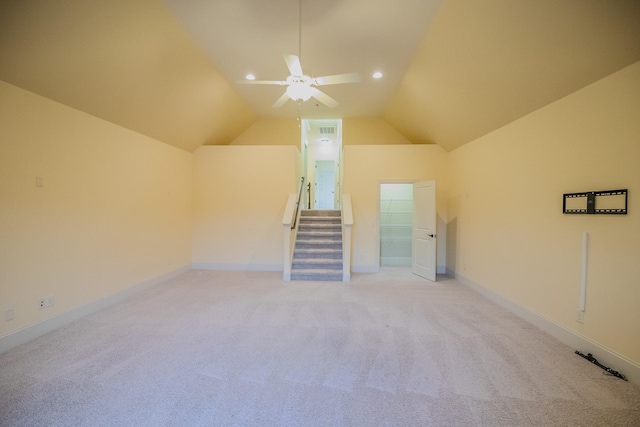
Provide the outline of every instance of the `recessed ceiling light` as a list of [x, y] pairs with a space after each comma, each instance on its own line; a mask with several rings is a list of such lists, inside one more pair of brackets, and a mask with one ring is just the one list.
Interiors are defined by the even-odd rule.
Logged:
[[255, 80], [256, 77], [252, 74], [248, 74], [244, 77], [248, 80], [252, 80], [251, 81]]
[[371, 76], [375, 79], [379, 79], [382, 78], [383, 74], [381, 72], [378, 71], [376, 72]]

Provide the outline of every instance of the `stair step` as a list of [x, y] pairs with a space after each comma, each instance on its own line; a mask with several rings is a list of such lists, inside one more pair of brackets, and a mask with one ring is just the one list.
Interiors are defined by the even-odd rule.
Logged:
[[321, 216], [328, 217], [326, 216], [337, 217], [341, 217], [341, 211], [339, 210], [302, 210], [301, 212], [301, 216]]
[[301, 213], [294, 250], [291, 273], [291, 280], [334, 281], [342, 281], [343, 272], [342, 231], [341, 210], [303, 210]]
[[292, 271], [297, 270], [314, 269], [337, 270], [342, 271], [342, 259], [320, 258], [314, 258], [312, 259], [298, 259], [293, 261], [292, 266]]
[[342, 249], [318, 248], [296, 248], [294, 251], [293, 261], [303, 259], [342, 259]]
[[299, 230], [297, 234], [298, 238], [328, 238], [326, 237], [333, 238], [341, 238], [342, 234], [341, 231], [329, 231], [323, 230], [319, 231], [315, 231]]
[[325, 240], [342, 241], [342, 232], [330, 232], [314, 230], [308, 231], [299, 231], [297, 240]]
[[291, 271], [291, 280], [325, 281], [342, 281], [342, 271], [336, 270], [312, 269], [304, 269], [304, 270]]
[[314, 248], [319, 249], [333, 249], [342, 250], [342, 240], [318, 239], [298, 239], [295, 245], [295, 249], [300, 249], [305, 248], [310, 249]]
[[339, 227], [331, 227], [323, 226], [325, 227], [320, 227], [313, 225], [309, 226], [305, 226], [301, 223], [299, 228], [298, 226], [298, 233], [302, 232], [307, 233], [311, 232], [322, 233], [331, 233], [342, 234], [342, 227], [338, 226]]
[[331, 230], [342, 231], [342, 223], [320, 223], [300, 222], [299, 226], [299, 230], [315, 229], [322, 230]]
[[340, 236], [343, 234], [342, 233], [341, 229], [328, 229], [324, 228], [306, 227], [300, 227], [298, 230], [298, 235], [302, 234], [303, 236], [307, 235], [314, 234], [321, 236], [323, 232], [324, 233], [332, 233], [332, 235]]
[[301, 216], [300, 218], [301, 222], [311, 222], [316, 221], [314, 222], [330, 223], [341, 222], [341, 217], [327, 216]]

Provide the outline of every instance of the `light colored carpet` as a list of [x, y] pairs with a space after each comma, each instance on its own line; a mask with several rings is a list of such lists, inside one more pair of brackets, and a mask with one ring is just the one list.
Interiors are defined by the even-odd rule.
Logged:
[[354, 274], [351, 284], [331, 282], [283, 282], [279, 272], [192, 271], [141, 293], [128, 300], [0, 355], [0, 426], [110, 426], [114, 425], [171, 426], [535, 426], [640, 426], [640, 388], [604, 374], [602, 370], [574, 354], [573, 350], [455, 281], [445, 278], [434, 284], [398, 268], [375, 274]]

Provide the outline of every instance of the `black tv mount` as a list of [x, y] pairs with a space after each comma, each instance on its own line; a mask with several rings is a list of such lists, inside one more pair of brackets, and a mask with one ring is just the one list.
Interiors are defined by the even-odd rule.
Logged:
[[[563, 214], [627, 214], [627, 198], [628, 190], [625, 189], [618, 190], [596, 191], [576, 193], [567, 193], [563, 195]], [[598, 208], [597, 198], [603, 196], [623, 196], [622, 198], [618, 198], [616, 206], [608, 206], [605, 208]], [[567, 206], [571, 199], [575, 199], [577, 198], [585, 198], [586, 205], [580, 206], [580, 201], [575, 201], [578, 203], [571, 203], [571, 207]]]

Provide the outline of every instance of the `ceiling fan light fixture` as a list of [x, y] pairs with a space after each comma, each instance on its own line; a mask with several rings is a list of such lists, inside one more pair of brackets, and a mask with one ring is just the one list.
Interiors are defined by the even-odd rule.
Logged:
[[246, 80], [252, 81], [256, 79], [255, 75], [254, 75], [250, 73], [245, 76]]
[[306, 101], [311, 98], [313, 90], [309, 85], [301, 82], [294, 82], [287, 87], [286, 92], [289, 97], [290, 98], [295, 101]]

